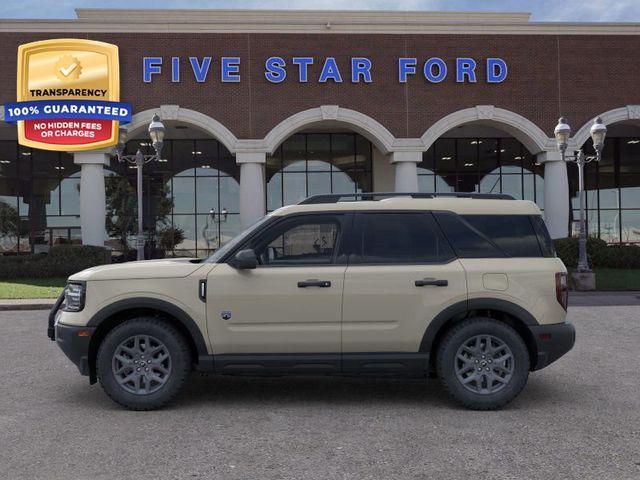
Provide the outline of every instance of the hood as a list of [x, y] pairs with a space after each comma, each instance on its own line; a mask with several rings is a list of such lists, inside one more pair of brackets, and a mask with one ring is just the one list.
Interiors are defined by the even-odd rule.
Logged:
[[182, 258], [180, 259], [167, 259], [129, 262], [117, 264], [105, 265], [93, 267], [74, 274], [68, 278], [71, 280], [83, 281], [96, 280], [124, 280], [156, 278], [178, 278], [185, 277], [191, 274], [201, 267], [204, 264], [200, 262], [195, 262], [196, 258]]

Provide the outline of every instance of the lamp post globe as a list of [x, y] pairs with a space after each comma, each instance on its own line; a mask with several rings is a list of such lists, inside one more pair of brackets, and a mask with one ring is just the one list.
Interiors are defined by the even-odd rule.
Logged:
[[594, 148], [599, 156], [602, 151], [607, 131], [607, 128], [600, 117], [597, 117], [594, 122], [590, 129], [590, 133], [593, 143]]
[[565, 117], [561, 117], [558, 122], [554, 130], [554, 133], [558, 147], [563, 156], [567, 148], [571, 132], [571, 128], [568, 123]]
[[160, 157], [160, 155], [166, 130], [165, 127], [160, 118], [158, 114], [154, 114], [148, 128], [148, 132], [157, 156]]
[[118, 133], [118, 142], [115, 147], [118, 156], [122, 156], [124, 154], [126, 142], [127, 134], [128, 133], [126, 127], [125, 127], [121, 125], [119, 128]]

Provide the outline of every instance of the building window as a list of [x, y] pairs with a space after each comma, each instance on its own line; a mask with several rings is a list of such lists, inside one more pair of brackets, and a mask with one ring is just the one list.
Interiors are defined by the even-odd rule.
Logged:
[[73, 163], [73, 156], [65, 152], [50, 152], [19, 146], [15, 140], [0, 141], [0, 254], [11, 254], [47, 251], [53, 245], [68, 243], [80, 243], [79, 194], [79, 167]]
[[511, 138], [441, 138], [424, 154], [422, 162], [418, 164], [419, 188], [421, 192], [471, 192], [508, 194], [517, 199], [533, 200], [543, 210], [543, 167], [535, 164], [535, 159], [518, 140]]
[[[640, 243], [640, 137], [607, 137], [600, 163], [592, 162], [585, 167], [585, 182], [587, 230], [589, 234], [611, 243], [636, 244]], [[571, 201], [571, 217], [572, 233], [577, 236], [579, 215], [578, 175], [576, 166], [568, 163], [568, 172]], [[584, 146], [585, 152], [593, 152], [592, 143], [590, 139]]]
[[[180, 229], [184, 237], [183, 241], [166, 254], [180, 256], [205, 256], [233, 237], [240, 230], [239, 209], [239, 190], [240, 170], [232, 154], [215, 139], [185, 140], [166, 140], [162, 152], [162, 161], [156, 161], [146, 164], [143, 169], [144, 227], [149, 242], [157, 247], [161, 244], [161, 236], [170, 228]], [[112, 160], [112, 171], [107, 173], [113, 182], [124, 177], [135, 192], [136, 172], [135, 167]], [[135, 153], [139, 147], [146, 154], [150, 154], [152, 149], [148, 142], [143, 140], [131, 140], [126, 147], [126, 154]], [[115, 249], [119, 249], [119, 238], [111, 238], [108, 243]], [[132, 236], [128, 241], [130, 246], [134, 246], [135, 240]], [[129, 215], [135, 215], [135, 203]]]
[[304, 133], [292, 135], [266, 160], [266, 205], [269, 212], [286, 205], [297, 203], [311, 195], [331, 193], [352, 193], [372, 191], [372, 144], [360, 135], [352, 133]]

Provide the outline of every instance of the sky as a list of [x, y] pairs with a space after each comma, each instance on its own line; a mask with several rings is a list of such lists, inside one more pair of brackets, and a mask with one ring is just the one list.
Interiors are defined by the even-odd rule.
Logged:
[[269, 9], [317, 9], [390, 10], [455, 11], [511, 11], [532, 13], [531, 21], [596, 22], [640, 22], [640, 0], [368, 0], [325, 0], [321, 3], [316, 0], [128, 0], [124, 1], [102, 0], [28, 0], [10, 1], [6, 0], [0, 10], [0, 18], [75, 18], [74, 8], [222, 8]]

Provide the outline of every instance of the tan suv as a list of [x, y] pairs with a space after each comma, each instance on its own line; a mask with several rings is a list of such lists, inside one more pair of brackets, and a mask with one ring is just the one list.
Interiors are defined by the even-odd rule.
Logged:
[[299, 204], [278, 209], [236, 237], [206, 259], [175, 259], [127, 263], [92, 268], [73, 275], [49, 317], [49, 336], [94, 384], [98, 379], [108, 396], [128, 409], [147, 410], [161, 407], [178, 394], [192, 370], [225, 375], [336, 375], [425, 376], [436, 373], [449, 394], [469, 409], [498, 409], [516, 397], [525, 386], [529, 372], [547, 366], [574, 346], [575, 328], [566, 321], [567, 289], [565, 265], [558, 259], [536, 204], [500, 195], [460, 194], [369, 194], [313, 196]]

